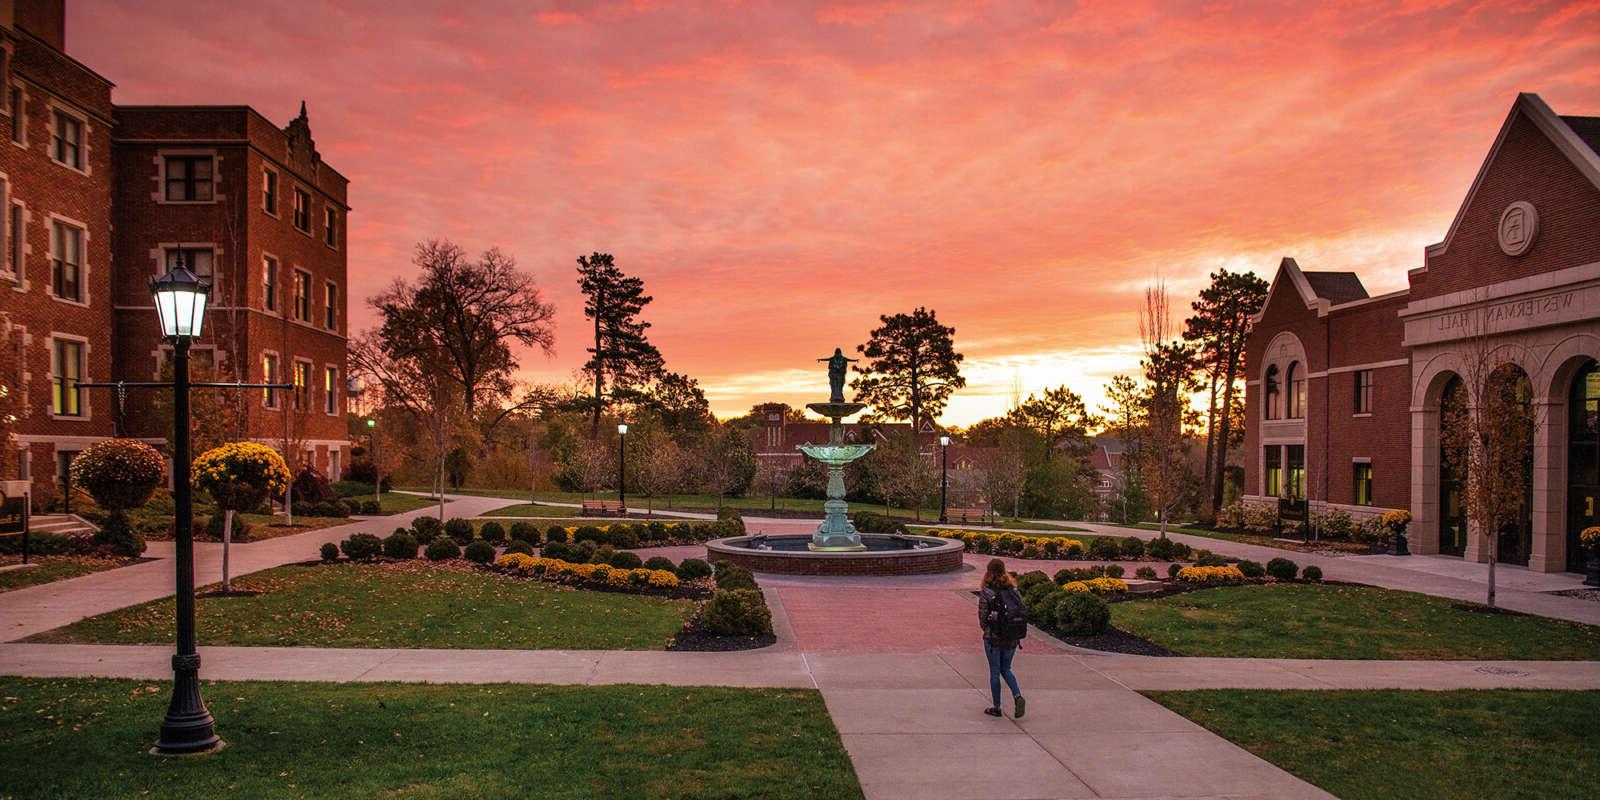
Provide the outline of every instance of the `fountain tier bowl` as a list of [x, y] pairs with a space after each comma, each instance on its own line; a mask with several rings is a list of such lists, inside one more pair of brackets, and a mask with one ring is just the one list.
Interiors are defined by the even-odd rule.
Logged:
[[708, 561], [726, 560], [756, 572], [804, 575], [904, 575], [941, 573], [962, 569], [964, 544], [956, 540], [928, 536], [867, 534], [860, 537], [864, 550], [844, 551], [814, 551], [810, 549], [811, 535], [761, 535], [725, 538], [708, 542], [706, 546]]

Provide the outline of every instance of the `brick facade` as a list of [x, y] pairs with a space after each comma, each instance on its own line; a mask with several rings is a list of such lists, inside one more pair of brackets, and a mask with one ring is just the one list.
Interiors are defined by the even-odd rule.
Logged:
[[[318, 467], [335, 473], [349, 462], [345, 421], [348, 181], [319, 158], [305, 112], [281, 129], [247, 106], [113, 106], [110, 82], [65, 54], [64, 3], [32, 0], [6, 5], [13, 13], [0, 21], [0, 82], [9, 87], [0, 110], [0, 172], [6, 216], [0, 226], [0, 362], [0, 383], [16, 382], [22, 412], [14, 426], [21, 452], [0, 454], [0, 476], [31, 477], [37, 494], [53, 494], [60, 479], [59, 462], [94, 441], [120, 432], [164, 444], [166, 426], [152, 416], [149, 392], [131, 391], [119, 416], [112, 391], [80, 390], [77, 410], [53, 398], [53, 383], [72, 376], [58, 365], [58, 341], [80, 357], [79, 381], [148, 381], [160, 376], [165, 358], [147, 283], [167, 269], [169, 250], [182, 249], [197, 271], [208, 272], [214, 288], [203, 337], [194, 346], [196, 363], [213, 363], [220, 380], [260, 381], [264, 352], [279, 358], [278, 381], [289, 381], [297, 359], [310, 364], [303, 410], [293, 413], [292, 397], [279, 397], [276, 409], [266, 408], [260, 390], [248, 393], [243, 436], [283, 447], [285, 437], [307, 448]], [[75, 286], [62, 299], [58, 246], [63, 225], [82, 243]], [[304, 320], [296, 319], [295, 276], [305, 273], [310, 297]], [[268, 255], [278, 262], [277, 295], [269, 304], [262, 264]], [[268, 213], [263, 201], [267, 174], [277, 175], [277, 213]], [[296, 190], [306, 198], [305, 231], [295, 227]]]
[[[1536, 95], [1519, 95], [1443, 241], [1427, 248], [1424, 266], [1410, 271], [1408, 290], [1370, 299], [1352, 274], [1305, 272], [1291, 259], [1283, 259], [1247, 346], [1246, 500], [1263, 503], [1291, 493], [1308, 499], [1313, 510], [1338, 505], [1359, 515], [1386, 508], [1410, 509], [1414, 519], [1410, 533], [1415, 550], [1487, 560], [1489, 539], [1446, 510], [1455, 503], [1439, 470], [1440, 397], [1451, 380], [1473, 375], [1478, 350], [1528, 376], [1536, 420], [1529, 504], [1524, 522], [1497, 537], [1499, 558], [1548, 572], [1576, 567], [1576, 530], [1597, 522], [1595, 496], [1600, 493], [1599, 403], [1599, 381], [1590, 379], [1600, 355], [1600, 117], [1558, 117]], [[1292, 364], [1306, 383], [1303, 409], [1268, 402], [1274, 376], [1283, 399], [1292, 394], [1287, 372]], [[1371, 411], [1362, 415], [1355, 407], [1359, 371], [1369, 370]], [[1370, 464], [1371, 493], [1358, 499], [1354, 480], [1358, 464]], [[1290, 452], [1304, 451], [1304, 481], [1289, 480]], [[1269, 460], [1282, 465], [1276, 477]]]

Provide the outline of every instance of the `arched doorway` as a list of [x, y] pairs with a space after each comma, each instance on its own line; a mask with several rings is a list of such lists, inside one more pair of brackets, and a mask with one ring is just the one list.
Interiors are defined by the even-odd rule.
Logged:
[[[1438, 492], [1439, 554], [1459, 556], [1464, 555], [1467, 541], [1467, 525], [1465, 499], [1467, 480], [1467, 460], [1463, 439], [1441, 434], [1438, 438], [1438, 455], [1439, 471]], [[1466, 425], [1468, 410], [1467, 392], [1464, 381], [1458, 376], [1452, 376], [1440, 393], [1439, 408], [1439, 423], [1441, 432]]]
[[1567, 454], [1568, 497], [1566, 543], [1567, 569], [1574, 571], [1583, 571], [1586, 557], [1579, 545], [1579, 534], [1584, 527], [1600, 524], [1600, 364], [1591, 359], [1577, 371], [1570, 386], [1568, 399]]

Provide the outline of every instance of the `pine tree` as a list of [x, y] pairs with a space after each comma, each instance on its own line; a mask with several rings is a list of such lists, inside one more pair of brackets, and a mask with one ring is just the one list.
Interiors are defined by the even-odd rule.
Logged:
[[1221, 506], [1229, 443], [1234, 434], [1233, 425], [1244, 398], [1237, 385], [1243, 365], [1245, 344], [1252, 327], [1252, 320], [1264, 303], [1268, 287], [1266, 282], [1252, 273], [1236, 273], [1223, 269], [1211, 274], [1211, 283], [1191, 306], [1196, 314], [1186, 320], [1183, 338], [1195, 349], [1198, 365], [1209, 379], [1209, 399], [1207, 417], [1207, 451], [1205, 476], [1213, 512]]
[[[598, 437], [602, 413], [615, 403], [629, 399], [645, 386], [661, 377], [665, 362], [656, 347], [647, 340], [646, 332], [651, 325], [636, 318], [654, 298], [643, 293], [643, 282], [641, 278], [627, 276], [616, 266], [612, 254], [594, 252], [588, 257], [578, 256], [579, 287], [585, 296], [585, 314], [594, 324], [594, 344], [586, 350], [591, 355], [580, 371], [593, 379], [594, 393], [591, 402], [592, 427], [591, 436]], [[608, 380], [612, 394], [605, 394]]]
[[939, 324], [935, 312], [919, 307], [912, 313], [881, 316], [882, 326], [872, 331], [868, 342], [856, 348], [866, 359], [851, 387], [856, 391], [856, 401], [872, 405], [876, 416], [910, 421], [914, 435], [921, 432], [921, 421], [940, 415], [953, 392], [967, 385], [958, 369], [964, 357], [953, 348], [954, 328]]

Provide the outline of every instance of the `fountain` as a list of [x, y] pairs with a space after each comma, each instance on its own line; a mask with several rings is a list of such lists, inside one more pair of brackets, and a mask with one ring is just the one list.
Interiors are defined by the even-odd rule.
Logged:
[[807, 408], [831, 420], [828, 444], [800, 444], [797, 449], [828, 467], [827, 499], [824, 504], [825, 517], [811, 536], [758, 534], [720, 539], [707, 543], [708, 559], [728, 560], [759, 572], [823, 575], [922, 574], [955, 570], [963, 567], [963, 543], [941, 537], [860, 534], [849, 519], [844, 478], [844, 467], [873, 451], [873, 444], [845, 443], [843, 420], [863, 410], [866, 404], [844, 401], [843, 388], [850, 360], [838, 347], [832, 356], [817, 360], [827, 363], [831, 391], [829, 401], [807, 404]]

